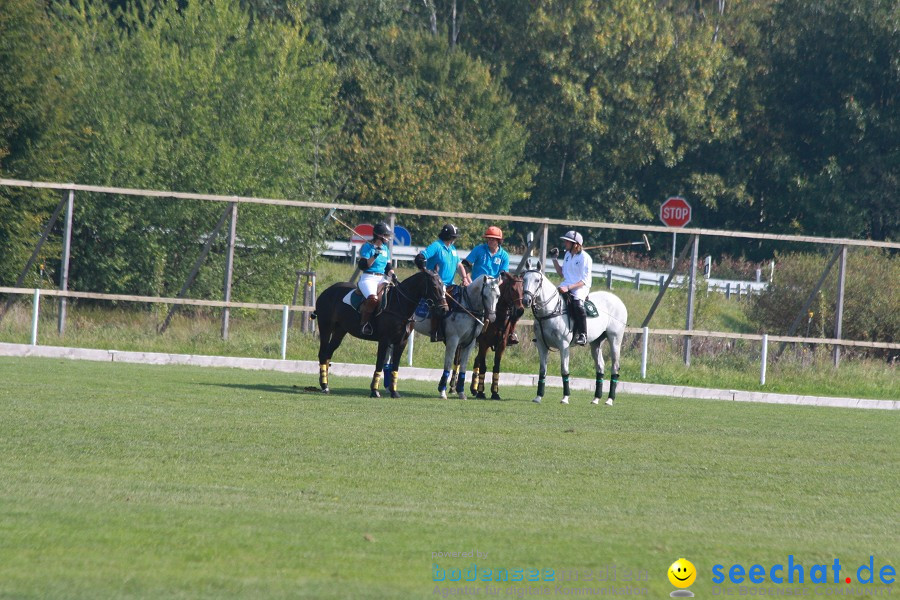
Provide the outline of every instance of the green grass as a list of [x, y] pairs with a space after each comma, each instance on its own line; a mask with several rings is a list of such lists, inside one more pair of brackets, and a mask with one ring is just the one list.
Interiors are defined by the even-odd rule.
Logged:
[[433, 561], [445, 568], [467, 568], [472, 559], [432, 559], [432, 551], [488, 551], [478, 567], [645, 570], [651, 598], [672, 590], [663, 573], [677, 557], [688, 557], [701, 572], [692, 589], [701, 597], [709, 597], [712, 564], [775, 564], [792, 554], [802, 563], [860, 565], [874, 553], [877, 565], [900, 563], [896, 502], [900, 481], [899, 415], [887, 412], [621, 396], [615, 408], [592, 407], [577, 393], [572, 406], [530, 404], [531, 389], [507, 388], [505, 402], [435, 400], [432, 385], [401, 381], [403, 400], [365, 399], [366, 381], [333, 377], [331, 397], [299, 392], [293, 386], [313, 385], [315, 377], [235, 370], [0, 358], [0, 598], [430, 598]]
[[[883, 399], [900, 399], [898, 367], [877, 359], [865, 359], [846, 353], [839, 369], [832, 368], [830, 348], [789, 350], [779, 363], [772, 360], [778, 346], [771, 344], [766, 386], [759, 386], [759, 343], [701, 338], [694, 339], [691, 368], [682, 363], [682, 339], [653, 336], [651, 341], [646, 382], [797, 394]], [[117, 306], [70, 303], [67, 330], [63, 338], [56, 334], [56, 303], [45, 297], [42, 305], [39, 344], [141, 351], [276, 358], [280, 357], [281, 313], [265, 311], [233, 311], [228, 342], [220, 339], [220, 314], [216, 311], [177, 313], [165, 335], [155, 333], [168, 308], [162, 304], [135, 310], [135, 305]], [[753, 331], [745, 313], [747, 302], [712, 294], [698, 294], [695, 317], [696, 329], [741, 332]], [[504, 372], [537, 373], [538, 359], [530, 328], [520, 328], [521, 345], [510, 349], [504, 357]], [[30, 333], [30, 299], [23, 299], [0, 324], [0, 342], [28, 343]], [[686, 297], [684, 290], [673, 290], [665, 297], [651, 324], [654, 328], [683, 328]], [[624, 283], [614, 290], [628, 306], [630, 325], [638, 326], [654, 300], [657, 289], [644, 286], [639, 292]], [[299, 313], [289, 336], [288, 359], [317, 360], [318, 338], [299, 332]], [[347, 337], [333, 360], [340, 362], [374, 362], [375, 344]], [[419, 336], [415, 347], [414, 366], [440, 368], [443, 363], [443, 345], [429, 343]], [[621, 380], [640, 381], [640, 349], [631, 349], [628, 335], [623, 352]], [[318, 268], [321, 290], [334, 281], [348, 278], [350, 271], [348, 264], [324, 261]], [[574, 349], [569, 369], [574, 377], [594, 378], [594, 367], [588, 349]], [[549, 373], [558, 374], [558, 353], [550, 358]], [[410, 271], [401, 270], [402, 277]]]

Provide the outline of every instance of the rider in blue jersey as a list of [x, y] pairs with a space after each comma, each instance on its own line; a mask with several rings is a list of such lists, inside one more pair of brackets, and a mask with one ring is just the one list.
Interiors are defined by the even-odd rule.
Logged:
[[[454, 242], [459, 236], [458, 228], [451, 224], [445, 224], [438, 235], [439, 239], [432, 243], [415, 257], [415, 265], [421, 269], [437, 270], [446, 287], [452, 285], [456, 273], [460, 274], [464, 286], [472, 282], [459, 259]], [[442, 318], [432, 313], [431, 341], [443, 341], [444, 337]]]

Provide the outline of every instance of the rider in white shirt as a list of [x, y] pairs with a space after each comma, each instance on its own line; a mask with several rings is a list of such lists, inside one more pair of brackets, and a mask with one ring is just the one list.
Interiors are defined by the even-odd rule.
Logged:
[[592, 258], [582, 249], [584, 237], [573, 229], [560, 238], [564, 241], [566, 252], [562, 266], [557, 262], [558, 251], [555, 247], [550, 253], [556, 273], [564, 279], [558, 289], [568, 301], [573, 320], [574, 343], [582, 346], [587, 343], [586, 318], [584, 303], [589, 293], [592, 280]]

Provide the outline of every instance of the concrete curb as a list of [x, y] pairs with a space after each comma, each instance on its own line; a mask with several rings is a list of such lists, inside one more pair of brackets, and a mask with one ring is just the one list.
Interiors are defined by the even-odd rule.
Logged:
[[[291, 373], [318, 375], [318, 365], [316, 361], [285, 360], [125, 351], [0, 343], [0, 356], [58, 358], [107, 362], [118, 362], [163, 365], [180, 365], [235, 368], [253, 370], [267, 370]], [[881, 400], [782, 394], [701, 388], [693, 387], [620, 381], [618, 391], [622, 393], [700, 399], [866, 409], [900, 410], [900, 400]], [[347, 363], [332, 363], [331, 376], [371, 377], [373, 366]], [[416, 367], [402, 367], [401, 380], [406, 379], [437, 382], [442, 370]], [[502, 385], [533, 387], [537, 385], [537, 375], [509, 373], [502, 376]], [[594, 391], [594, 380], [584, 378], [572, 378], [569, 383], [572, 390]], [[547, 376], [547, 386], [561, 389], [561, 377]], [[608, 391], [608, 380], [603, 388]]]

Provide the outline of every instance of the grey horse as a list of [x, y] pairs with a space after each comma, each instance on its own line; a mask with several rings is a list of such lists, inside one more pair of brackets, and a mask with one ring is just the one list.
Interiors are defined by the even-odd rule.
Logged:
[[[560, 353], [563, 396], [561, 403], [568, 404], [570, 392], [569, 381], [569, 348], [573, 337], [571, 320], [566, 309], [566, 303], [554, 283], [547, 279], [540, 269], [540, 263], [536, 261], [530, 264], [523, 277], [523, 305], [532, 308], [536, 343], [540, 358], [540, 366], [537, 393], [533, 401], [539, 404], [544, 396], [548, 353], [550, 348], [558, 349]], [[596, 368], [595, 393], [591, 404], [599, 404], [602, 397], [602, 386], [604, 375], [604, 361], [600, 345], [604, 339], [608, 340], [612, 357], [612, 372], [606, 404], [612, 406], [615, 397], [619, 374], [621, 345], [623, 340], [627, 318], [627, 310], [621, 299], [609, 292], [602, 291], [589, 294], [588, 299], [595, 305], [598, 315], [587, 319], [587, 334]]]
[[[443, 373], [438, 386], [441, 398], [447, 399], [447, 383], [453, 369], [458, 348], [461, 367], [461, 371], [456, 378], [456, 391], [460, 399], [466, 399], [465, 388], [465, 366], [476, 339], [483, 329], [486, 321], [493, 321], [496, 317], [496, 306], [500, 296], [500, 279], [482, 275], [466, 286], [462, 298], [463, 310], [451, 300], [450, 305], [452, 312], [445, 320], [445, 359]], [[426, 337], [430, 334], [430, 318], [416, 315], [414, 330]]]

